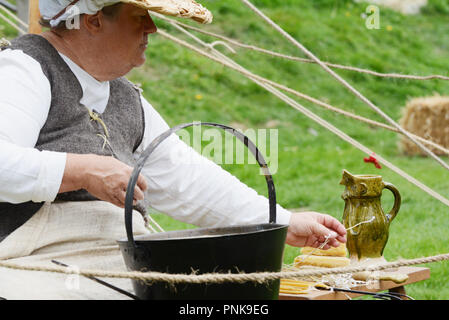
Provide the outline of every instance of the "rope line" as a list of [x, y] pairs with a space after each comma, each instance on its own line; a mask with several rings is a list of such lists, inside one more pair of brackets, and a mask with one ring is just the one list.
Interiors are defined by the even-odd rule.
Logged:
[[[1, 18], [11, 26], [19, 32], [19, 34], [26, 34], [28, 29], [28, 24], [23, 21], [15, 14], [7, 8], [4, 5], [0, 4], [0, 9], [15, 20], [17, 22], [22, 26], [18, 25], [12, 21], [7, 17], [1, 13], [0, 14], [0, 18]], [[25, 29], [22, 28], [24, 27]]]
[[[255, 78], [272, 86], [292, 94], [298, 97], [335, 112], [356, 120], [378, 127], [402, 134], [402, 132], [395, 127], [366, 118], [344, 110], [333, 106], [327, 103], [293, 89], [270, 80], [260, 76], [254, 75]], [[185, 34], [209, 49], [214, 46], [215, 42], [210, 45], [183, 29], [186, 25], [175, 20], [164, 17], [160, 14], [156, 14], [157, 17], [160, 17], [168, 22]], [[412, 136], [419, 141], [437, 149], [445, 154], [449, 155], [449, 149], [446, 148], [432, 141], [408, 132]], [[192, 29], [196, 29], [195, 27], [191, 27]]]
[[18, 25], [11, 21], [11, 20], [1, 13], [0, 14], [0, 18], [1, 18], [8, 23], [9, 23], [9, 25], [16, 29], [20, 34], [22, 34], [27, 33], [22, 29], [18, 26]]
[[[259, 77], [246, 70], [241, 67], [238, 67], [228, 62], [218, 58], [190, 44], [171, 35], [160, 28], [159, 28], [157, 33], [164, 37], [194, 51], [208, 58], [243, 74], [253, 81], [260, 85], [291, 106], [330, 131], [345, 141], [362, 151], [368, 155], [372, 155], [373, 151], [366, 147], [323, 119], [318, 116], [292, 99], [267, 84], [261, 82]], [[376, 153], [376, 158], [386, 166], [407, 180], [447, 206], [449, 206], [449, 200], [417, 180]]]
[[29, 26], [27, 23], [22, 20], [13, 12], [7, 8], [2, 4], [0, 2], [0, 9], [1, 9], [8, 14], [14, 18], [20, 24], [27, 30]]
[[439, 262], [449, 259], [449, 253], [414, 259], [405, 259], [369, 266], [364, 265], [335, 268], [328, 268], [312, 269], [293, 271], [269, 272], [241, 273], [220, 273], [190, 274], [173, 274], [156, 272], [122, 271], [112, 271], [85, 269], [74, 270], [70, 268], [66, 268], [54, 266], [27, 266], [5, 261], [0, 261], [0, 267], [17, 270], [57, 273], [68, 274], [76, 274], [87, 277], [118, 278], [125, 278], [133, 280], [138, 280], [146, 282], [166, 282], [174, 284], [181, 283], [193, 283], [197, 284], [204, 283], [218, 283], [235, 282], [239, 283], [250, 282], [262, 283], [283, 278], [296, 278], [337, 274], [352, 273], [356, 273], [366, 271], [372, 272], [408, 266]]
[[[317, 64], [315, 60], [288, 55], [255, 46], [242, 43], [234, 39], [218, 34], [185, 24], [176, 20], [169, 18], [159, 14], [151, 13], [155, 16], [163, 20], [174, 23], [185, 28], [190, 29], [203, 34], [223, 40], [238, 47], [266, 54], [271, 56], [288, 60], [312, 64]], [[432, 75], [422, 76], [392, 73], [383, 73], [367, 69], [357, 67], [349, 66], [323, 61], [324, 64], [332, 68], [368, 74], [374, 76], [386, 78], [392, 78], [412, 80], [431, 80], [435, 79], [444, 80], [449, 80], [449, 76], [437, 75]]]
[[328, 73], [333, 77], [358, 98], [386, 120], [388, 122], [395, 127], [421, 150], [440, 164], [444, 168], [449, 171], [449, 165], [442, 160], [430, 150], [421, 143], [415, 139], [397, 123], [392, 119], [378, 107], [340, 76], [323, 63], [322, 61], [284, 30], [264, 14], [260, 10], [247, 0], [240, 0], [246, 5], [266, 22], [276, 30], [290, 42], [318, 64]]

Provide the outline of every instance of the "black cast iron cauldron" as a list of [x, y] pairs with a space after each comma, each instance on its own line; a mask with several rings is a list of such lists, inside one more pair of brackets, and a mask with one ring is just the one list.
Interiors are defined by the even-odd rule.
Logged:
[[[277, 272], [281, 270], [285, 242], [287, 230], [287, 225], [276, 224], [276, 200], [273, 180], [263, 157], [254, 144], [242, 133], [230, 127], [213, 123], [202, 123], [194, 122], [173, 127], [160, 135], [146, 148], [138, 160], [128, 185], [125, 203], [125, 221], [127, 238], [118, 241], [126, 266], [130, 271], [152, 271], [176, 274], [191, 274], [194, 269], [197, 274], [209, 273], [268, 272]], [[242, 225], [219, 228], [202, 228], [179, 231], [172, 231], [134, 237], [132, 230], [132, 210], [134, 191], [138, 176], [145, 162], [155, 148], [165, 139], [176, 131], [194, 125], [201, 125], [221, 128], [233, 134], [246, 145], [256, 158], [263, 171], [268, 185], [269, 205], [269, 223], [264, 224]], [[209, 283], [194, 284], [184, 283], [175, 285], [162, 282], [156, 282], [149, 284], [136, 280], [132, 280], [136, 295], [141, 299], [198, 299], [202, 300], [239, 299], [256, 299], [260, 300], [277, 299], [279, 291], [279, 280], [269, 281], [263, 284], [252, 282], [239, 283], [229, 282], [223, 284]]]

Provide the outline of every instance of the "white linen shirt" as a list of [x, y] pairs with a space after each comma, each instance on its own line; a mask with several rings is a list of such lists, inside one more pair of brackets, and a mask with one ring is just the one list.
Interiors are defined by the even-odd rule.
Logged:
[[[40, 131], [46, 121], [51, 103], [50, 84], [38, 62], [20, 50], [5, 49], [0, 55], [0, 202], [20, 203], [32, 200], [33, 202], [53, 201], [57, 196], [65, 169], [66, 153], [36, 150], [35, 146]], [[145, 176], [148, 186], [145, 196], [147, 202], [155, 209], [183, 222], [205, 227], [214, 227], [241, 224], [268, 223], [268, 201], [266, 197], [259, 195], [221, 167], [198, 153], [179, 139], [176, 135], [172, 135], [157, 148], [148, 159], [141, 173]], [[78, 80], [83, 90], [82, 104], [99, 113], [104, 112], [109, 98], [109, 82], [99, 82], [68, 58], [60, 54]], [[155, 137], [170, 128], [168, 124], [141, 94], [146, 126], [143, 141], [134, 154], [136, 159]], [[277, 204], [277, 223], [288, 224], [291, 213]], [[191, 162], [173, 161], [173, 154], [181, 153], [195, 160]]]

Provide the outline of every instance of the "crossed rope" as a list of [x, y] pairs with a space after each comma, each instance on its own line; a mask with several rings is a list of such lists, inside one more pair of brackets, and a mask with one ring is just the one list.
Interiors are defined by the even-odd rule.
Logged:
[[[213, 53], [213, 55], [169, 34], [165, 31], [159, 28], [157, 33], [164, 37], [195, 52], [238, 72], [242, 74], [279, 98], [288, 104], [342, 139], [368, 155], [372, 155], [374, 152], [325, 120], [315, 114], [297, 102], [276, 89], [279, 85], [269, 80], [252, 73], [236, 63], [215, 49], [210, 47], [201, 40], [189, 33], [186, 33], [193, 39], [209, 48]], [[377, 160], [405, 179], [444, 204], [449, 206], [449, 200], [405, 172], [378, 154], [377, 155]], [[176, 27], [185, 33], [188, 32], [176, 25]], [[441, 159], [434, 155], [434, 157], [439, 158], [439, 163], [443, 163]], [[445, 167], [448, 165], [443, 162]], [[401, 128], [399, 131], [405, 131]], [[293, 92], [291, 88], [289, 92]], [[411, 133], [407, 133], [409, 137]]]

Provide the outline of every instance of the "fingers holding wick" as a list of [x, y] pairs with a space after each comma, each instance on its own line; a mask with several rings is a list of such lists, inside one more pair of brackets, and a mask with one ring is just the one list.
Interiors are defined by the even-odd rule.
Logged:
[[321, 250], [327, 250], [333, 247], [335, 248], [340, 246], [342, 242], [339, 241], [335, 233], [332, 232], [325, 236], [323, 240], [318, 240], [314, 243], [313, 248], [314, 246], [316, 250], [320, 249]]
[[[321, 236], [317, 241], [317, 248], [315, 249], [323, 249], [325, 250], [330, 248], [331, 246], [336, 247], [339, 245], [339, 241], [337, 240], [339, 236], [335, 232], [331, 232], [326, 236], [325, 235], [324, 240]], [[374, 221], [376, 216], [372, 216], [369, 220], [363, 221], [345, 229], [347, 231], [348, 231], [357, 227], [363, 224], [370, 223]]]

